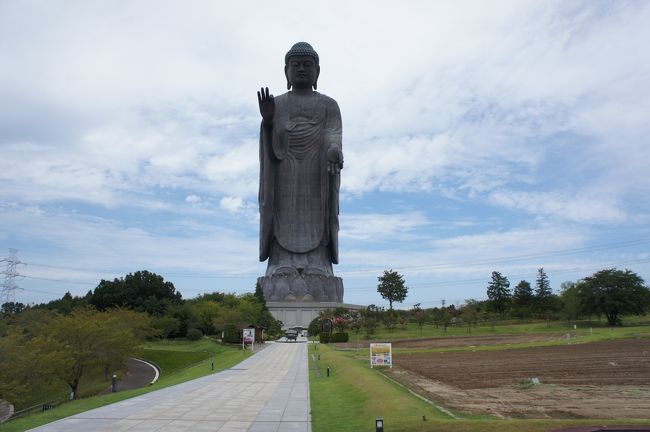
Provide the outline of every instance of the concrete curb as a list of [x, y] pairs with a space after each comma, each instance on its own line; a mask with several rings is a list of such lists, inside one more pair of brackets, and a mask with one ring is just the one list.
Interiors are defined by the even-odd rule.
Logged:
[[160, 375], [161, 372], [159, 367], [155, 363], [139, 358], [132, 358], [135, 360], [143, 363], [151, 367], [155, 371], [155, 375], [153, 379], [150, 383], [150, 385], [153, 385], [159, 379]]

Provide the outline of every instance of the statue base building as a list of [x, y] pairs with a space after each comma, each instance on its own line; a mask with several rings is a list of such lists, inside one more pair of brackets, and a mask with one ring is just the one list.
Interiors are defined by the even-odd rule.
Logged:
[[362, 306], [343, 303], [343, 282], [340, 277], [325, 275], [311, 275], [299, 274], [291, 275], [284, 274], [280, 275], [258, 277], [258, 282], [262, 288], [267, 304], [268, 309], [275, 318], [283, 322], [283, 329], [300, 326], [307, 328], [312, 320], [316, 318], [321, 311], [341, 307], [356, 310], [364, 308]]
[[286, 329], [294, 327], [302, 327], [307, 328], [313, 319], [317, 318], [320, 312], [327, 309], [334, 309], [340, 307], [346, 308], [352, 310], [356, 310], [365, 309], [365, 307], [360, 305], [349, 304], [338, 302], [303, 302], [289, 301], [285, 302], [267, 301], [267, 306], [272, 315], [283, 323], [282, 329]]

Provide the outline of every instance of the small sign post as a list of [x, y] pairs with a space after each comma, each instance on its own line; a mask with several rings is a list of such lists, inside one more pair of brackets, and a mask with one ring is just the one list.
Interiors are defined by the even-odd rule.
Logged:
[[392, 347], [391, 343], [370, 343], [370, 367], [372, 368], [375, 366], [389, 366], [392, 370]]

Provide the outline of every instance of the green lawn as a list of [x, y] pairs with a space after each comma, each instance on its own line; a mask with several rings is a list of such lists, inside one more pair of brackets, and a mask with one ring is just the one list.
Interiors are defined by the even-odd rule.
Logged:
[[209, 358], [210, 354], [206, 352], [176, 351], [171, 351], [160, 349], [145, 349], [143, 351], [142, 358], [152, 362], [159, 367], [163, 375], [168, 375], [192, 365], [202, 362]]
[[[503, 321], [482, 323], [469, 329], [466, 324], [451, 325], [445, 330], [432, 324], [425, 324], [421, 329], [416, 323], [410, 323], [406, 326], [398, 325], [394, 330], [390, 331], [383, 326], [378, 326], [375, 333], [370, 338], [366, 337], [363, 330], [360, 335], [360, 340], [390, 340], [437, 337], [460, 337], [464, 336], [503, 335], [539, 333], [548, 333], [567, 332], [572, 330], [575, 324], [578, 331], [588, 332], [590, 328], [594, 331], [605, 329], [609, 330], [606, 321], [586, 320], [568, 322], [562, 321], [532, 321], [520, 322], [515, 320]], [[640, 326], [650, 328], [650, 315], [644, 316], [629, 316], [623, 317], [624, 326], [615, 328], [615, 330], [636, 328]], [[350, 332], [350, 344], [354, 344], [357, 339], [357, 335]]]
[[[453, 411], [450, 416], [444, 412], [444, 408], [426, 403], [403, 388], [385, 378], [379, 369], [370, 369], [367, 350], [351, 351], [336, 350], [331, 346], [314, 344], [309, 347], [309, 373], [313, 428], [314, 432], [338, 431], [343, 432], [374, 431], [375, 418], [383, 418], [386, 432], [426, 431], [481, 432], [501, 431], [512, 432], [524, 430], [528, 432], [552, 431], [564, 427], [611, 424], [648, 424], [648, 420], [588, 420], [547, 419], [515, 420], [505, 420], [487, 416], [469, 415]], [[321, 378], [317, 377], [314, 368], [316, 363], [321, 373]], [[326, 369], [329, 365], [332, 372], [331, 377], [326, 377]]]
[[[242, 351], [238, 347], [224, 346], [207, 339], [194, 342], [186, 341], [166, 341], [146, 343], [143, 352], [143, 358], [151, 360], [159, 364], [163, 372], [157, 383], [147, 387], [99, 396], [90, 397], [65, 403], [51, 410], [8, 422], [0, 425], [0, 432], [16, 432], [23, 431], [69, 416], [156, 390], [214, 373], [231, 367], [240, 362], [251, 355], [250, 351]], [[210, 352], [215, 352], [215, 372], [211, 370]]]
[[[450, 347], [415, 349], [394, 349], [394, 353], [407, 354], [412, 353], [435, 352], [462, 351], [499, 350], [515, 349], [546, 346], [552, 346], [583, 343], [589, 343], [615, 339], [636, 338], [640, 337], [645, 338], [650, 338], [650, 325], [639, 325], [639, 326], [604, 328], [601, 327], [590, 330], [579, 330], [567, 329], [555, 340], [514, 343], [495, 344], [493, 345], [481, 345]], [[569, 335], [568, 339], [563, 335]]]

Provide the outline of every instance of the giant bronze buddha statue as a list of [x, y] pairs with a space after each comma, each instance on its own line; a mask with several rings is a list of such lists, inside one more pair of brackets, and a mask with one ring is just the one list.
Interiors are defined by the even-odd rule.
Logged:
[[285, 74], [289, 91], [277, 97], [270, 94], [268, 88], [263, 88], [257, 93], [262, 120], [260, 130], [260, 175], [259, 198], [260, 222], [260, 261], [268, 260], [266, 274], [258, 280], [268, 301], [312, 301], [341, 302], [343, 298], [342, 280], [333, 274], [332, 264], [338, 264], [339, 197], [340, 171], [343, 167], [341, 115], [336, 101], [316, 91], [320, 69], [318, 53], [308, 43], [298, 42], [285, 55]]

